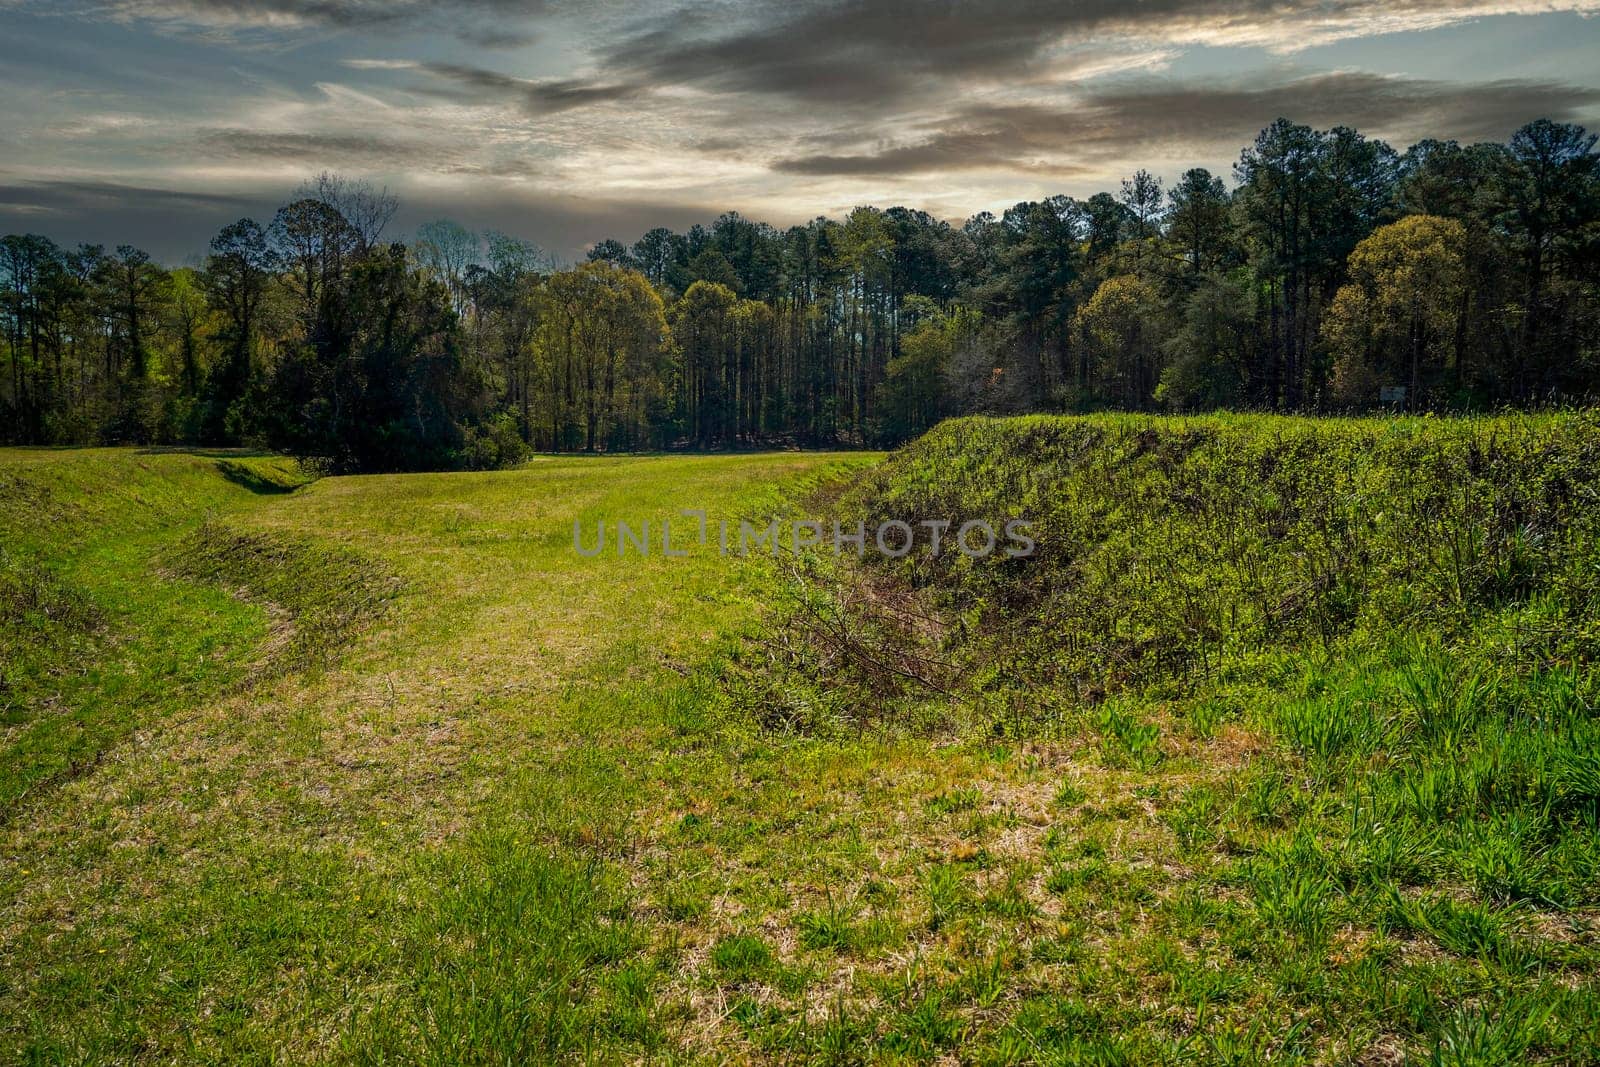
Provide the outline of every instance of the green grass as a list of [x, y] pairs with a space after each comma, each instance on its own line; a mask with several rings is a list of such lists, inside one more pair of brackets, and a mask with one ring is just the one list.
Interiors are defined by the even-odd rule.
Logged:
[[0, 644], [0, 694], [5, 758], [0, 764], [0, 820], [10, 821], [32, 791], [86, 772], [133, 731], [231, 685], [246, 668], [240, 653], [262, 641], [266, 619], [213, 585], [153, 580], [164, 548], [212, 515], [227, 515], [247, 504], [249, 496], [219, 477], [219, 462], [292, 477], [292, 467], [283, 460], [239, 454], [225, 459], [184, 454], [166, 455], [113, 450], [21, 450], [8, 452], [0, 471], [0, 609], [6, 625]]
[[[1596, 578], [1600, 576], [1600, 422], [1582, 414], [1467, 420], [1313, 420], [1264, 417], [964, 419], [945, 424], [880, 466], [831, 506], [847, 520], [1032, 520], [1040, 549], [1031, 560], [924, 555], [800, 573], [773, 626], [804, 634], [744, 674], [755, 703], [826, 711], [783, 718], [815, 737], [838, 736], [840, 721], [900, 738], [1002, 738], [1009, 751], [1071, 767], [1053, 797], [1060, 813], [1035, 847], [1015, 848], [1018, 827], [974, 815], [968, 837], [1010, 833], [1014, 855], [976, 844], [961, 851], [989, 870], [988, 910], [1016, 919], [1047, 914], [1096, 947], [1091, 957], [1126, 981], [1168, 991], [1149, 1017], [1109, 987], [1085, 997], [1111, 1020], [1115, 1041], [1021, 1041], [1020, 1058], [1347, 1058], [1364, 1052], [1457, 1062], [1587, 1061], [1596, 1045], [1600, 832], [1597, 792]], [[1560, 1003], [1504, 1033], [1440, 1009], [1458, 997], [1482, 1006]], [[1187, 999], [1198, 960], [1227, 974], [1228, 1003]], [[1093, 973], [1079, 948], [1046, 945], [1034, 926], [1032, 954], [1070, 959], [1046, 984]], [[943, 789], [927, 805], [939, 817], [976, 807], [977, 789]], [[947, 924], [957, 884], [941, 873], [931, 883], [936, 926]], [[940, 697], [906, 678], [936, 663]], [[1008, 980], [1024, 986], [1041, 972], [1016, 966]], [[1260, 1026], [1292, 1019], [1287, 1037]], [[910, 595], [920, 625], [904, 627]]]
[[[1593, 422], [1574, 416], [1480, 422], [1090, 419], [952, 423], [893, 458], [809, 454], [537, 459], [512, 472], [315, 479], [264, 456], [45, 451], [0, 452], [5, 821], [0, 832], [0, 1061], [516, 1063], [568, 1060], [1059, 1063], [1160, 1062], [1593, 1062], [1600, 1043], [1596, 694], [1592, 671], [1596, 443]], [[683, 559], [575, 555], [572, 521], [672, 519], [685, 507], [732, 519], [820, 507], [841, 515], [1035, 514], [1049, 533], [1034, 566], [907, 563], [846, 574], [694, 549]], [[871, 657], [896, 657], [940, 686], [891, 681]], [[828, 620], [845, 620], [861, 660], [839, 666]]]

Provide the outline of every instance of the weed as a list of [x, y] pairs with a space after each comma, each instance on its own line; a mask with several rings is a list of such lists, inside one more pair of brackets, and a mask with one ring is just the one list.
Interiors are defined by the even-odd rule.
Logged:
[[762, 976], [773, 963], [772, 951], [765, 941], [753, 935], [731, 935], [718, 942], [712, 953], [712, 963], [732, 981], [748, 981]]
[[821, 909], [802, 913], [796, 917], [795, 924], [801, 945], [811, 949], [829, 949], [840, 950], [849, 948], [859, 935], [856, 924], [857, 914], [856, 910], [842, 902], [835, 901], [830, 897]]
[[976, 788], [961, 788], [939, 793], [928, 802], [929, 811], [942, 815], [974, 810], [981, 803], [982, 794]]
[[937, 864], [925, 868], [922, 875], [922, 888], [927, 901], [927, 925], [930, 930], [939, 930], [970, 905], [970, 895], [965, 885], [964, 875], [960, 868], [951, 864]]

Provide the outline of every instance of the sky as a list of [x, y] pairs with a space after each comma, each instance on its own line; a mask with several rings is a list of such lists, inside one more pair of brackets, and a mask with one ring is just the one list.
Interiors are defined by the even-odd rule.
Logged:
[[1087, 197], [1143, 167], [1169, 180], [1196, 164], [1228, 177], [1242, 147], [1278, 115], [1321, 128], [1347, 124], [1402, 148], [1423, 137], [1497, 141], [1538, 116], [1600, 128], [1600, 0], [1171, 0], [779, 2], [476, 0], [0, 0], [0, 232], [41, 232], [63, 243], [136, 244], [168, 263], [196, 263], [218, 228], [246, 214], [265, 222], [302, 181], [324, 170], [369, 180], [400, 196], [394, 237], [439, 216], [529, 239], [568, 261], [605, 236], [630, 241], [654, 225], [683, 229], [728, 210], [783, 226], [865, 205], [914, 207], [951, 220], [1060, 192]]

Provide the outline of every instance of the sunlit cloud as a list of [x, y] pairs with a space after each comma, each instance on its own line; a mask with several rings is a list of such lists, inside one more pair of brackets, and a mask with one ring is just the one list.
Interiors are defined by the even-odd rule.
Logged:
[[[1482, 19], [1536, 27], [1557, 19], [1565, 43], [1588, 38], [1600, 49], [1600, 0], [1186, 0], [1043, 2], [712, 3], [539, 0], [0, 0], [0, 27], [20, 42], [0, 80], [13, 104], [0, 123], [0, 226], [59, 224], [67, 237], [122, 219], [169, 256], [202, 248], [216, 219], [236, 209], [267, 213], [305, 175], [331, 168], [384, 183], [401, 194], [407, 218], [451, 214], [522, 234], [569, 254], [640, 223], [711, 217], [729, 208], [783, 225], [867, 203], [903, 203], [953, 218], [1056, 192], [1089, 195], [1143, 165], [1167, 176], [1195, 163], [1226, 173], [1242, 145], [1279, 114], [1322, 127], [1347, 124], [1404, 145], [1421, 136], [1498, 140], [1535, 116], [1590, 123], [1600, 116], [1600, 73], [1589, 64], [1529, 73]], [[1457, 49], [1460, 73], [1402, 69], [1366, 40], [1414, 33], [1419, 51]], [[1339, 67], [1313, 61], [1313, 47], [1339, 42]]]

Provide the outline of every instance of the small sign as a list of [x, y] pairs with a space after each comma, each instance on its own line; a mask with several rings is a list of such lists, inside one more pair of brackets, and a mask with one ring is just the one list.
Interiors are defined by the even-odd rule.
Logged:
[[1380, 404], [1387, 406], [1401, 406], [1405, 404], [1407, 391], [1407, 387], [1400, 385], [1385, 385], [1380, 387]]

